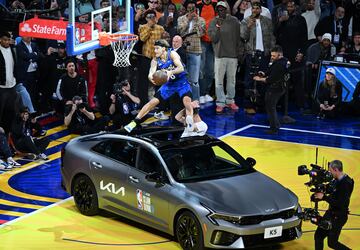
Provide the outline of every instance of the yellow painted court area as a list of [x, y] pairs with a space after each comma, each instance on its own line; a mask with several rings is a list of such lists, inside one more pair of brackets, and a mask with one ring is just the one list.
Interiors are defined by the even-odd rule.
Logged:
[[[169, 238], [134, 223], [129, 224], [124, 220], [114, 215], [87, 217], [80, 214], [76, 209], [72, 198], [59, 204], [42, 209], [0, 228], [0, 249], [116, 249], [162, 249], [166, 250], [179, 249], [178, 245]], [[310, 207], [309, 193], [304, 183], [308, 181], [308, 176], [297, 176], [297, 166], [304, 164], [308, 165], [315, 162], [315, 146], [234, 136], [230, 136], [223, 139], [245, 157], [251, 156], [257, 160], [256, 169], [270, 176], [297, 194], [303, 207]], [[355, 187], [351, 201], [350, 209], [352, 214], [360, 214], [360, 151], [325, 147], [319, 147], [319, 164], [321, 165], [323, 158], [327, 160], [339, 159], [343, 161], [346, 173], [355, 179]], [[360, 250], [360, 216], [350, 216], [339, 240], [353, 249]], [[306, 221], [303, 225], [304, 235], [300, 239], [279, 245], [276, 249], [291, 249], [302, 250], [313, 249], [313, 231], [315, 226]], [[319, 207], [325, 210], [327, 204], [322, 202]]]

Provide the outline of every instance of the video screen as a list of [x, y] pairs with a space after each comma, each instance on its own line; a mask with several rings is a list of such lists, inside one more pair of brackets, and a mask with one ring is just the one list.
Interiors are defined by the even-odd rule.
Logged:
[[321, 63], [321, 67], [319, 71], [317, 83], [314, 96], [317, 96], [317, 92], [321, 83], [324, 80], [327, 67], [328, 68], [334, 68], [336, 72], [336, 76], [338, 80], [342, 83], [343, 87], [343, 94], [342, 98], [343, 102], [348, 102], [352, 100], [352, 96], [355, 89], [356, 85], [360, 80], [360, 64], [354, 64], [344, 63], [329, 61], [324, 61]]

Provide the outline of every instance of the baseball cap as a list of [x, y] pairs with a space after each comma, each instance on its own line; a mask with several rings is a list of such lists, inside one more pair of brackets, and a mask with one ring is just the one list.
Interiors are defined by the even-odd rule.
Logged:
[[154, 46], [158, 46], [162, 47], [169, 48], [170, 46], [166, 40], [164, 39], [160, 39], [158, 40], [157, 40], [154, 42]]
[[219, 6], [226, 8], [227, 8], [227, 6], [225, 2], [224, 1], [220, 1], [216, 4], [216, 8], [221, 7]]
[[327, 33], [323, 34], [321, 41], [322, 40], [323, 42], [324, 39], [328, 39], [330, 42], [332, 39], [332, 35], [330, 33]]
[[326, 71], [326, 73], [329, 73], [335, 76], [336, 76], [336, 72], [334, 68], [327, 68]]

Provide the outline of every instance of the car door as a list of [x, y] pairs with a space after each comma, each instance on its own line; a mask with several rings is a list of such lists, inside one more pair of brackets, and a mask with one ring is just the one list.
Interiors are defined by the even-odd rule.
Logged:
[[[136, 168], [130, 168], [128, 176], [129, 183], [130, 207], [132, 211], [140, 220], [149, 225], [166, 231], [168, 229], [169, 221], [169, 204], [168, 199], [172, 189], [172, 187], [169, 183], [166, 173], [158, 157], [149, 149], [140, 146], [139, 149], [137, 159]], [[146, 180], [146, 175], [155, 172], [161, 174], [164, 180], [161, 184], [151, 181]]]
[[125, 212], [128, 212], [128, 203], [127, 199], [129, 198], [128, 193], [129, 184], [127, 178], [130, 167], [134, 167], [137, 153], [137, 144], [123, 140], [107, 140], [96, 145], [93, 149], [97, 154], [94, 154], [89, 160], [90, 167], [98, 194], [100, 205], [103, 204], [103, 208], [110, 210], [119, 209]]

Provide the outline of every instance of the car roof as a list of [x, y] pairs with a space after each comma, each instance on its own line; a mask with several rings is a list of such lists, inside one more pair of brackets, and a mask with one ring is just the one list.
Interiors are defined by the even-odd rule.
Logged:
[[123, 129], [116, 130], [112, 134], [122, 135], [140, 139], [150, 143], [154, 145], [159, 150], [164, 150], [172, 148], [185, 148], [192, 147], [200, 145], [208, 144], [210, 142], [218, 141], [220, 140], [209, 135], [200, 136], [196, 136], [181, 138], [184, 129], [183, 127], [169, 126], [139, 126], [139, 128], [135, 129], [129, 134]]

